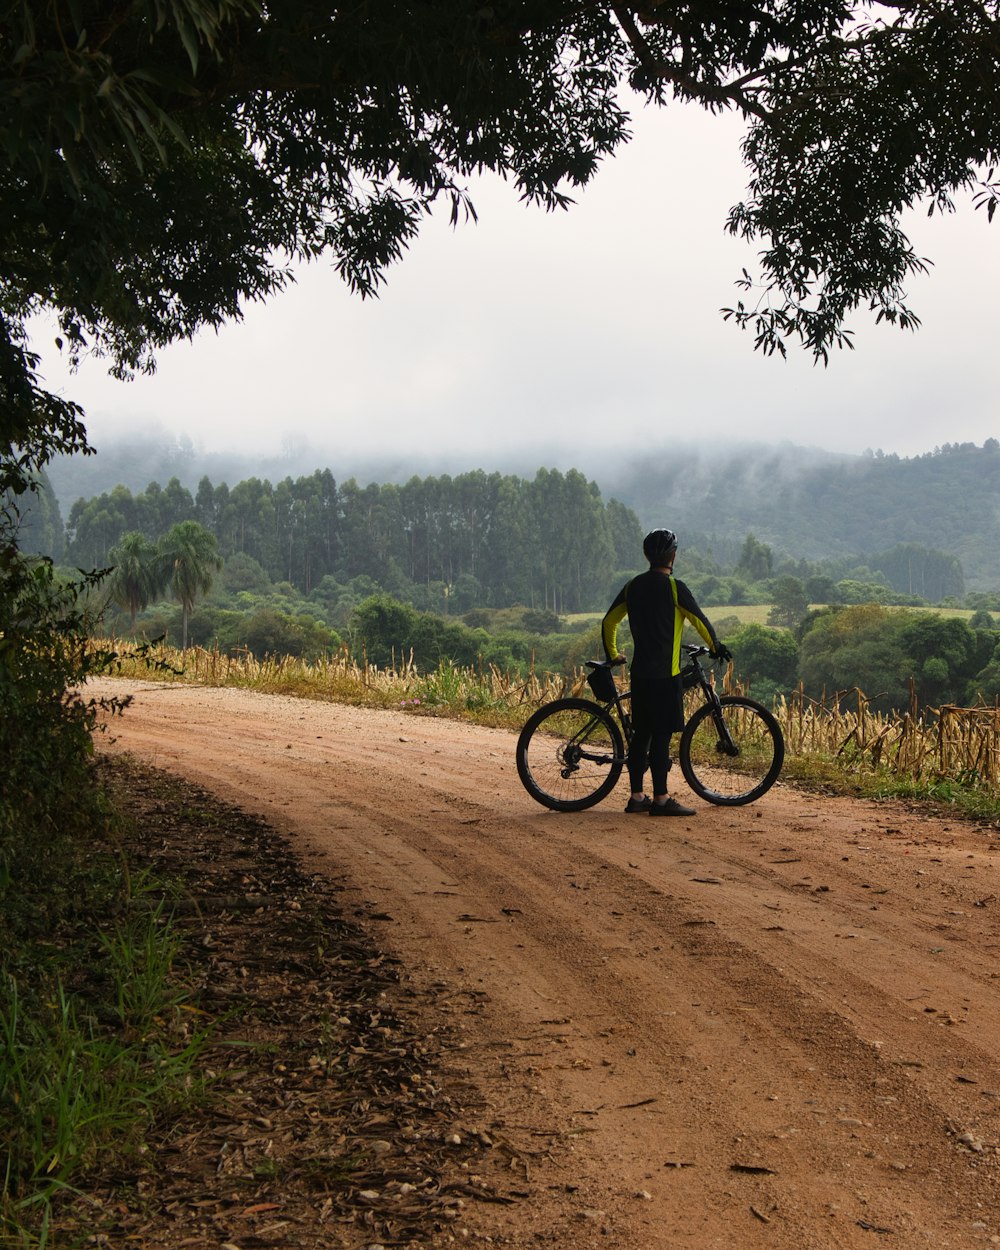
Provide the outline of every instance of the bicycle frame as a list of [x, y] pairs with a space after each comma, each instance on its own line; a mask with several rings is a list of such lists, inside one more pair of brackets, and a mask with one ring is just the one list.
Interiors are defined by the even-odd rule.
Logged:
[[[637, 746], [630, 690], [619, 691], [611, 678], [609, 661], [587, 661], [592, 700], [574, 694], [542, 705], [528, 718], [517, 741], [516, 759], [519, 778], [532, 797], [550, 809], [566, 812], [585, 810], [611, 794], [628, 762], [629, 751]], [[712, 673], [700, 660], [711, 653], [705, 646], [683, 644], [685, 661], [681, 676], [685, 688], [698, 691], [679, 737], [676, 760], [691, 791], [712, 804], [739, 806], [759, 799], [777, 780], [785, 754], [780, 725], [772, 713], [749, 697], [717, 692]]]
[[[718, 751], [734, 757], [740, 753], [733, 741], [721, 709], [720, 697], [710, 677], [700, 662], [702, 657], [712, 654], [706, 645], [683, 643], [682, 650], [688, 655], [688, 663], [680, 670], [685, 689], [699, 687], [707, 704], [712, 708], [712, 717], [719, 735]], [[620, 761], [615, 757], [609, 757], [617, 762], [627, 762], [627, 755], [632, 736], [632, 723], [631, 714], [624, 705], [631, 697], [631, 690], [617, 692], [614, 699], [602, 704], [609, 712], [613, 710], [621, 724], [626, 751], [626, 756]], [[585, 758], [594, 762], [604, 762], [608, 757], [591, 755], [581, 751], [578, 758]]]

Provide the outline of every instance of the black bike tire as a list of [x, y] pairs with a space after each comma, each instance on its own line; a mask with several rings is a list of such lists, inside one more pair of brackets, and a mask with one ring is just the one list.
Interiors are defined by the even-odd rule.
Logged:
[[[525, 724], [519, 736], [516, 751], [516, 762], [518, 774], [527, 792], [538, 802], [552, 810], [563, 812], [581, 811], [596, 805], [613, 790], [622, 772], [624, 757], [624, 743], [618, 726], [605, 708], [588, 700], [569, 698], [546, 704], [535, 712]], [[609, 734], [614, 757], [608, 768], [607, 774], [596, 788], [588, 794], [576, 799], [565, 799], [549, 792], [532, 771], [529, 760], [529, 750], [532, 737], [543, 723], [551, 717], [570, 711], [581, 711], [593, 716]]]
[[704, 704], [690, 717], [682, 733], [678, 752], [681, 768], [686, 781], [695, 794], [707, 801], [720, 806], [741, 806], [756, 801], [770, 789], [780, 773], [784, 759], [784, 738], [779, 724], [771, 712], [762, 705], [746, 697], [729, 695], [720, 697], [722, 707], [741, 707], [753, 712], [761, 721], [774, 745], [773, 759], [763, 777], [746, 791], [733, 794], [725, 794], [713, 789], [709, 783], [700, 776], [691, 758], [691, 747], [694, 737], [704, 720], [712, 717], [713, 707], [710, 703]]

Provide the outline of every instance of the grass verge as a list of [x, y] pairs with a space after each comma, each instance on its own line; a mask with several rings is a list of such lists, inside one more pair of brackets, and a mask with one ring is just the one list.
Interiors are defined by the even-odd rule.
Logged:
[[898, 774], [890, 767], [873, 765], [861, 761], [812, 752], [786, 755], [781, 777], [784, 783], [815, 792], [861, 798], [877, 801], [893, 799], [910, 801], [942, 814], [946, 813], [1000, 828], [1000, 798], [990, 790], [953, 778], [930, 775], [917, 777]]
[[129, 873], [125, 859], [104, 836], [49, 843], [43, 857], [25, 853], [7, 863], [0, 903], [0, 1112], [4, 1125], [6, 1157], [0, 1177], [0, 1245], [30, 1249], [53, 1245], [53, 1213], [60, 1199], [77, 1191], [98, 1163], [104, 1171], [144, 1152], [146, 1134], [158, 1117], [196, 1097], [200, 1088], [196, 1063], [208, 1034], [193, 1026], [179, 955], [179, 943], [163, 901], [151, 901], [152, 880]]

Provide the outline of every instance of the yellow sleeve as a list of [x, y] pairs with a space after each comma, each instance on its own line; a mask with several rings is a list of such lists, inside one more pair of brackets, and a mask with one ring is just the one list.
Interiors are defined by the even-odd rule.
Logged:
[[674, 579], [674, 598], [677, 609], [696, 629], [709, 648], [714, 650], [717, 644], [717, 639], [712, 625], [702, 612], [689, 588], [681, 581]]
[[694, 626], [705, 642], [710, 648], [714, 649], [716, 645], [716, 640], [710, 632], [705, 618], [684, 608], [680, 608], [682, 615]]
[[626, 584], [609, 609], [602, 621], [602, 639], [607, 659], [616, 659], [619, 653], [617, 646], [617, 629], [619, 624], [627, 616]]

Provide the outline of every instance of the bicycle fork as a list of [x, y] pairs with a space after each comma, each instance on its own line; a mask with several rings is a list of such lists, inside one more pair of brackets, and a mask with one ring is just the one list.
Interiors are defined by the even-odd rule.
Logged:
[[710, 689], [711, 715], [717, 731], [718, 739], [716, 746], [716, 752], [734, 758], [739, 756], [740, 752], [739, 748], [733, 740], [724, 716], [720, 699], [714, 689]]

